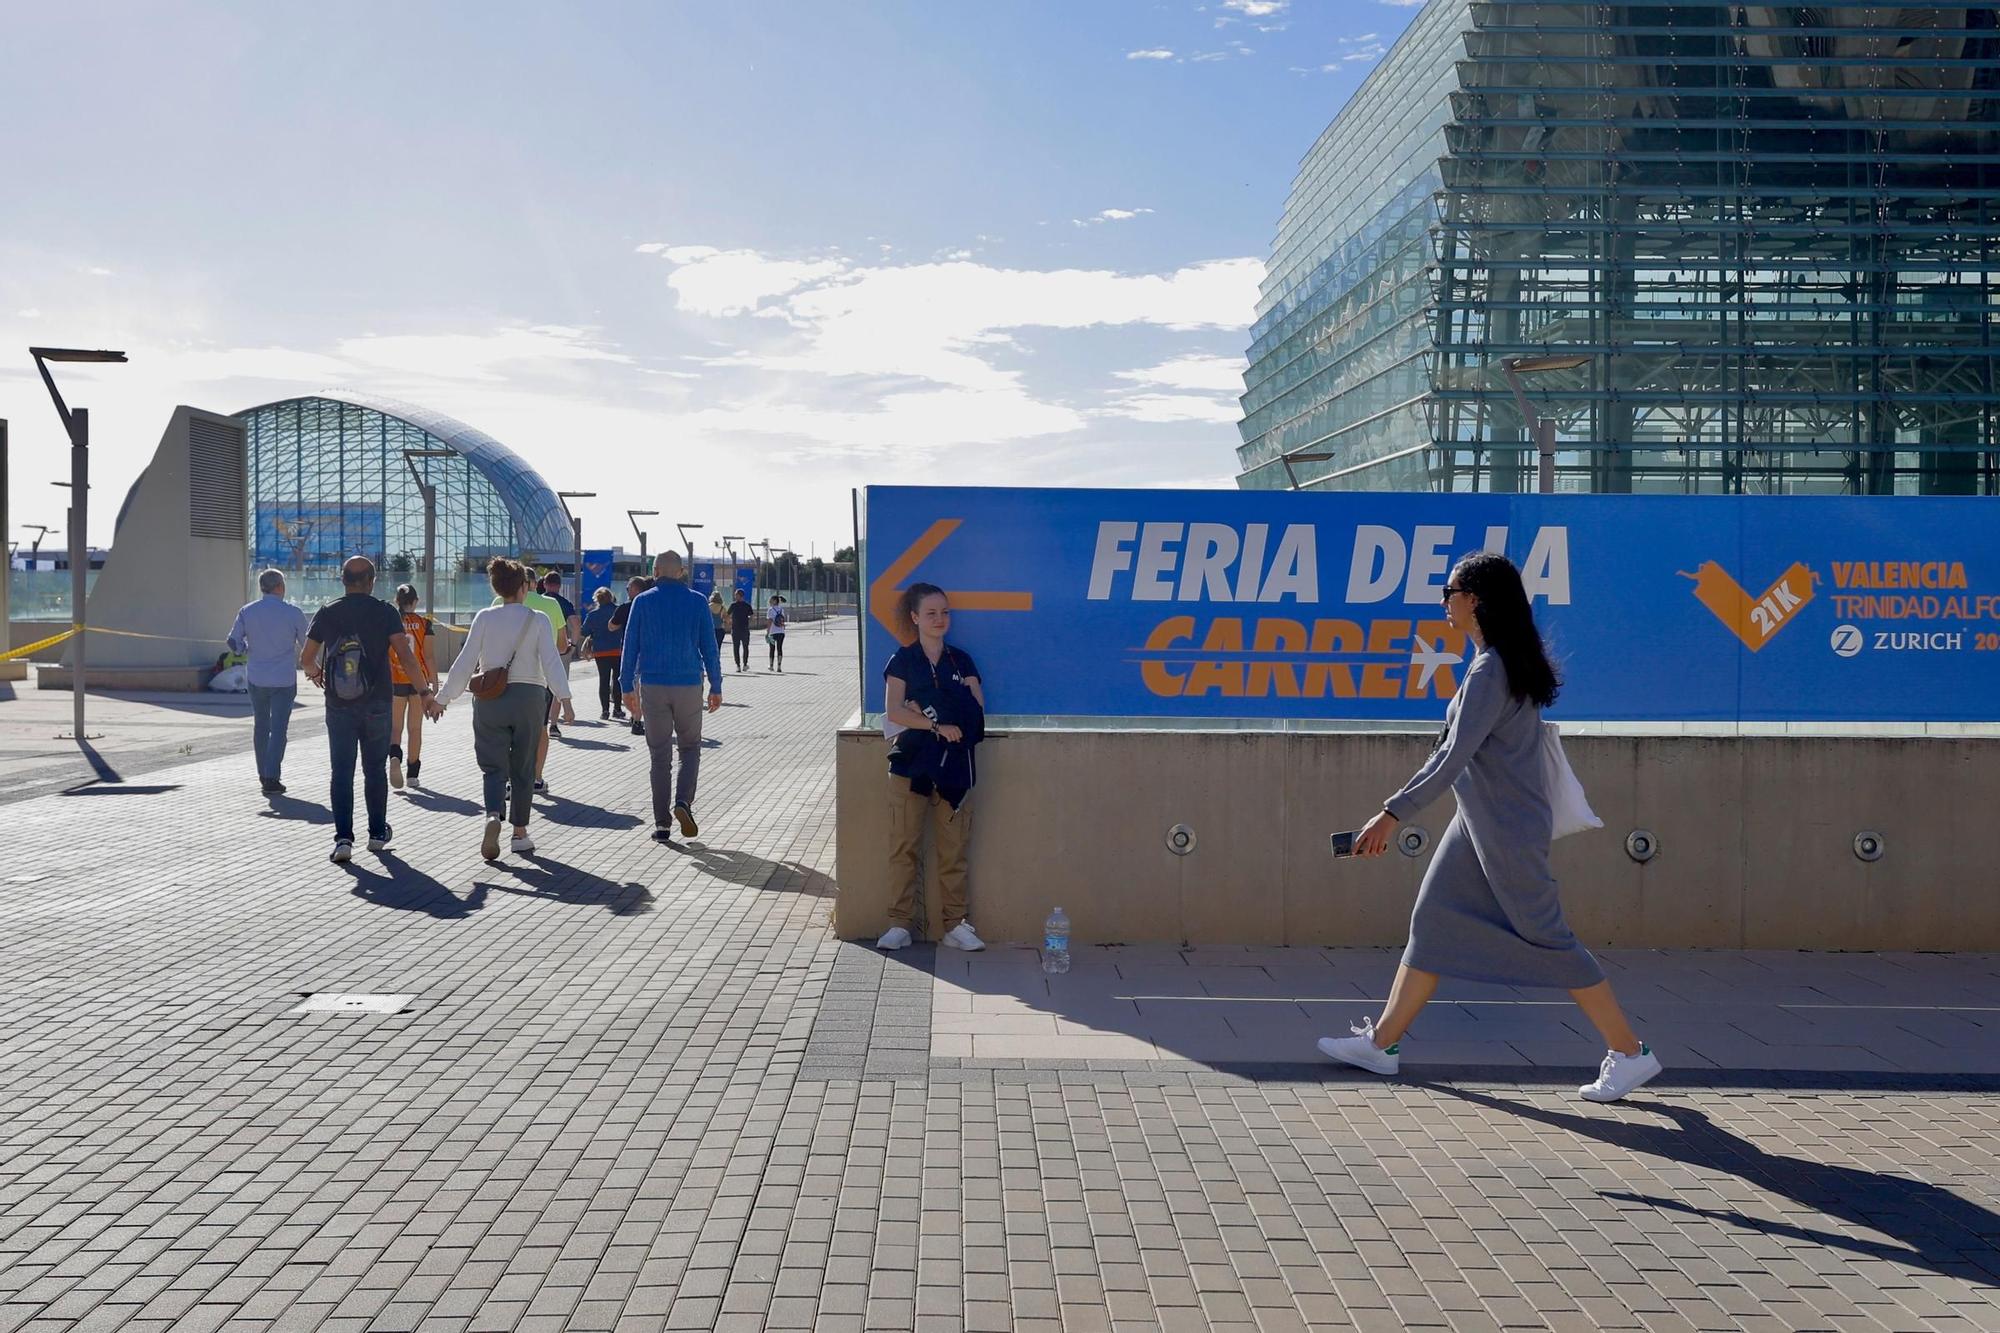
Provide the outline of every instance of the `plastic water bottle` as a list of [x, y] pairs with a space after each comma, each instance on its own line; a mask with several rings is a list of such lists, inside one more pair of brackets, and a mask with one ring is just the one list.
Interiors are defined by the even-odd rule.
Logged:
[[1057, 974], [1066, 973], [1070, 970], [1071, 962], [1069, 950], [1071, 930], [1069, 918], [1058, 905], [1045, 922], [1042, 963], [1044, 973]]

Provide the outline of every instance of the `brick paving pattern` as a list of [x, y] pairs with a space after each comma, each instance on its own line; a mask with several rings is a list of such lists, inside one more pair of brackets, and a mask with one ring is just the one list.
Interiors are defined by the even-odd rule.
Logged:
[[[142, 782], [10, 804], [0, 855], [0, 1329], [4, 1330], [1302, 1329], [2000, 1329], [2000, 1098], [1934, 1078], [1920, 1089], [1730, 1087], [1722, 1076], [1595, 1108], [1531, 1078], [1361, 1080], [1301, 1066], [1253, 1077], [1217, 1072], [1215, 1053], [1165, 1050], [1143, 1025], [1090, 1032], [1148, 1044], [1150, 1058], [1099, 1066], [1031, 1045], [984, 1060], [939, 1039], [980, 1035], [973, 964], [916, 951], [892, 961], [830, 937], [833, 730], [852, 708], [852, 638], [795, 632], [785, 676], [730, 676], [730, 708], [712, 722], [694, 846], [670, 850], [646, 839], [642, 741], [586, 721], [555, 747], [534, 859], [482, 864], [465, 707], [430, 734], [423, 793], [393, 796], [394, 854], [331, 867], [318, 730], [296, 733], [286, 801], [264, 804], [245, 754], [155, 769]], [[405, 1013], [298, 1015], [302, 996], [321, 992], [411, 995]], [[2000, 1011], [1974, 966], [1962, 997], [1922, 1000], [1982, 1034]], [[989, 973], [1031, 992], [1038, 971], [996, 949]]]

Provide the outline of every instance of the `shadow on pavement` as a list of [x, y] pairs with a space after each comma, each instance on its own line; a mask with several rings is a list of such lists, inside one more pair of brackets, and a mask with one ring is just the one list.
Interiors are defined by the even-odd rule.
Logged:
[[431, 790], [405, 787], [403, 794], [408, 802], [420, 808], [437, 812], [464, 815], [478, 815], [483, 813], [481, 805], [477, 802]]
[[181, 784], [136, 785], [113, 782], [100, 785], [97, 779], [81, 785], [63, 790], [58, 794], [65, 797], [122, 795], [131, 796], [157, 794], [179, 790]]
[[763, 890], [800, 893], [829, 898], [835, 895], [836, 885], [831, 877], [820, 871], [798, 863], [771, 860], [745, 852], [712, 847], [700, 842], [675, 841], [664, 845], [696, 862], [705, 872], [728, 883]]
[[1840, 1231], [1816, 1229], [1727, 1210], [1700, 1208], [1674, 1200], [1621, 1191], [1600, 1191], [1603, 1197], [1641, 1204], [1868, 1257], [1923, 1268], [1947, 1276], [1989, 1284], [1997, 1274], [1993, 1257], [2000, 1248], [2000, 1215], [1943, 1188], [1913, 1178], [1771, 1153], [1749, 1140], [1716, 1126], [1706, 1114], [1694, 1108], [1653, 1101], [1629, 1103], [1632, 1111], [1666, 1116], [1673, 1126], [1568, 1114], [1444, 1085], [1417, 1084], [1499, 1112], [1559, 1128], [1624, 1149], [1732, 1174], [1760, 1189], [1864, 1229], [1892, 1237], [1899, 1244], [1888, 1244]]
[[[650, 913], [655, 896], [647, 886], [634, 882], [619, 882], [592, 874], [575, 866], [537, 854], [531, 860], [489, 864], [489, 868], [512, 875], [522, 881], [521, 887], [497, 882], [490, 887], [505, 893], [581, 906], [601, 906], [614, 915], [629, 916]], [[483, 882], [478, 887], [489, 887]]]
[[566, 827], [582, 827], [612, 829], [631, 829], [643, 822], [636, 816], [574, 801], [559, 796], [545, 795], [537, 798], [534, 808], [538, 817]]
[[422, 912], [437, 919], [464, 919], [484, 906], [488, 891], [485, 885], [476, 885], [463, 900], [436, 879], [417, 871], [391, 851], [373, 854], [389, 872], [387, 876], [369, 873], [364, 861], [351, 862], [337, 866], [356, 881], [351, 893], [368, 903], [393, 910]]
[[565, 735], [554, 743], [567, 748], [601, 751], [629, 751], [634, 747], [629, 744], [585, 739]]
[[331, 812], [324, 805], [288, 796], [275, 795], [267, 797], [268, 808], [257, 812], [259, 817], [300, 821], [318, 825], [329, 825], [334, 821]]

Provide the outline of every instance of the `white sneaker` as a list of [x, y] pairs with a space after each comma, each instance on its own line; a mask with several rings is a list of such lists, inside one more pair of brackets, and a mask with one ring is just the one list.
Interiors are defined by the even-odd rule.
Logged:
[[530, 835], [517, 835], [511, 839], [511, 849], [513, 853], [521, 855], [532, 854], [535, 850], [535, 844]]
[[1399, 1043], [1386, 1049], [1379, 1047], [1375, 1042], [1373, 1018], [1368, 1018], [1358, 1025], [1349, 1025], [1353, 1035], [1342, 1038], [1326, 1037], [1318, 1040], [1317, 1047], [1321, 1053], [1334, 1060], [1358, 1067], [1377, 1074], [1392, 1076], [1400, 1071]]
[[500, 839], [503, 820], [496, 818], [488, 818], [485, 822], [485, 826], [481, 844], [481, 853], [483, 858], [490, 861], [500, 859]]
[[337, 840], [329, 859], [335, 863], [346, 863], [352, 860], [352, 842], [348, 840]]
[[909, 946], [913, 942], [910, 930], [900, 926], [892, 926], [878, 938], [877, 947], [883, 950], [899, 950]]
[[1634, 1057], [1610, 1049], [1601, 1064], [1597, 1081], [1577, 1089], [1582, 1098], [1596, 1102], [1617, 1101], [1640, 1087], [1662, 1072], [1663, 1065], [1643, 1042], [1640, 1053]]
[[367, 842], [367, 850], [378, 853], [387, 849], [393, 836], [392, 832], [379, 837], [370, 836]]
[[969, 952], [983, 951], [986, 946], [976, 935], [969, 921], [962, 921], [943, 937], [939, 943], [945, 946]]
[[391, 788], [402, 790], [405, 785], [403, 760], [400, 755], [390, 755], [388, 769]]

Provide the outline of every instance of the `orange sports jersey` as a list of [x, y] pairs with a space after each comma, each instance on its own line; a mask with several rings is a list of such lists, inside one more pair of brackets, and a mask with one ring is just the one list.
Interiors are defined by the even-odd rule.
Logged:
[[[430, 619], [414, 613], [403, 613], [402, 618], [404, 631], [411, 636], [417, 660], [427, 673], [432, 669], [428, 660], [426, 641], [432, 626]], [[404, 685], [428, 682], [410, 682], [396, 654], [392, 652], [389, 656], [393, 683]]]

